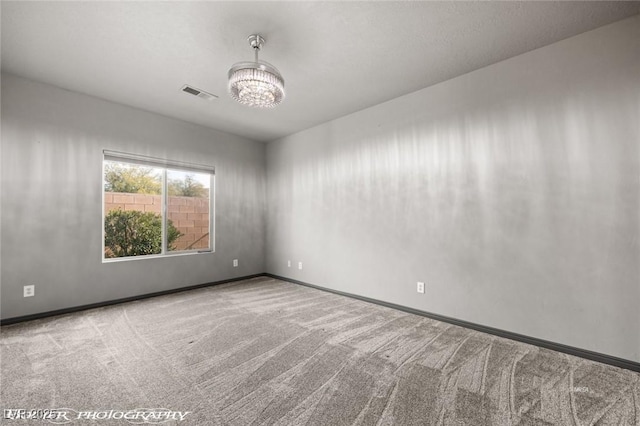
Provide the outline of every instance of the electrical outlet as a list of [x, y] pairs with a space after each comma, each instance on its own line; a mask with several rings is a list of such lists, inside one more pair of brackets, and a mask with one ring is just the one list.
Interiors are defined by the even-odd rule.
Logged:
[[424, 294], [425, 292], [425, 283], [423, 282], [417, 282], [417, 292], [420, 293]]
[[238, 267], [238, 259], [234, 259], [233, 262], [233, 267]]
[[298, 269], [301, 270], [303, 269], [303, 265], [302, 262], [298, 262]]
[[287, 266], [290, 267], [291, 267], [291, 262], [289, 259], [287, 262]]
[[23, 287], [23, 297], [31, 297], [35, 295], [35, 286], [33, 285], [28, 285]]

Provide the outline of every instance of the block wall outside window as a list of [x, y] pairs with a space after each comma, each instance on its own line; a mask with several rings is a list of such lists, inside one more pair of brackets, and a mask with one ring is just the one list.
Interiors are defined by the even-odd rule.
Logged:
[[[209, 199], [190, 197], [168, 196], [168, 203], [167, 216], [182, 235], [175, 243], [176, 250], [205, 249], [209, 247]], [[151, 196], [113, 192], [105, 192], [104, 199], [105, 216], [109, 211], [119, 209], [127, 211], [132, 210], [143, 212], [162, 213], [162, 197], [158, 195]]]

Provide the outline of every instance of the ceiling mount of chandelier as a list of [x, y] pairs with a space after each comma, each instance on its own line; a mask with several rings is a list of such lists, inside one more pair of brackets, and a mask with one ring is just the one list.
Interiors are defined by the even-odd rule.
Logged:
[[285, 96], [284, 85], [284, 80], [278, 70], [272, 65], [259, 59], [258, 55], [260, 50], [264, 45], [266, 41], [260, 34], [253, 34], [248, 37], [249, 45], [254, 49], [255, 59], [253, 62], [241, 62], [234, 64], [228, 73], [229, 83], [229, 93], [235, 100], [247, 106], [263, 108], [271, 108], [281, 103]]

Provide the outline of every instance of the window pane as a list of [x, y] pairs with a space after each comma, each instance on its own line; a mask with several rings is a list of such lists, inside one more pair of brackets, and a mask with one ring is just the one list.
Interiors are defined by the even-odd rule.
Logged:
[[104, 199], [105, 229], [104, 252], [105, 258], [110, 258], [156, 254], [160, 254], [162, 250], [162, 179], [163, 169], [152, 167], [113, 161], [104, 161]]
[[167, 250], [195, 250], [210, 249], [210, 210], [210, 175], [206, 173], [199, 173], [174, 170], [167, 170], [167, 180], [168, 194], [167, 203], [168, 207], [167, 222]]

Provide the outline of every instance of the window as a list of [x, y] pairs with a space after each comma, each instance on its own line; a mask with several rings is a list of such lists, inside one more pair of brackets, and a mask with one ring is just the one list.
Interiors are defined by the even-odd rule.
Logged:
[[181, 163], [123, 153], [104, 151], [103, 170], [103, 251], [105, 260], [120, 258], [199, 252], [213, 251], [213, 202], [212, 191], [214, 179], [214, 168], [207, 166]]

